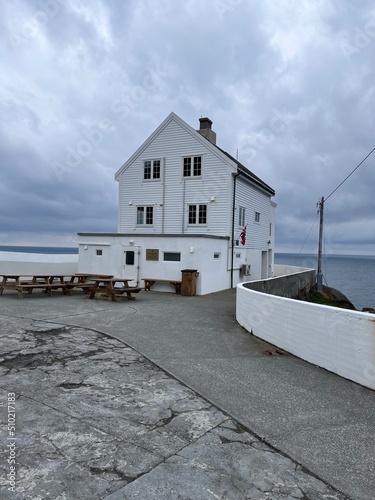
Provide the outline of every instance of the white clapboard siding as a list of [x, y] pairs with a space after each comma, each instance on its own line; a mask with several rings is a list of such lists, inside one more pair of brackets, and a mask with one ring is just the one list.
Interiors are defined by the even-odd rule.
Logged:
[[[170, 234], [185, 232], [199, 234], [205, 233], [223, 236], [229, 234], [228, 209], [230, 201], [228, 194], [228, 185], [231, 181], [227, 163], [220, 158], [221, 154], [213, 154], [206, 138], [198, 138], [180, 125], [177, 121], [172, 119], [120, 175], [119, 210], [119, 232], [134, 232], [141, 233], [150, 232]], [[187, 226], [187, 206], [194, 203], [208, 203], [208, 226]], [[184, 179], [182, 175], [182, 160], [184, 156], [196, 156], [201, 154], [203, 162], [203, 174], [201, 178]], [[143, 181], [143, 161], [161, 158], [163, 167], [162, 179], [157, 181]], [[154, 205], [154, 227], [136, 227], [136, 209], [138, 205]]]
[[[259, 189], [251, 188], [249, 183], [240, 176], [237, 178], [235, 210], [235, 239], [238, 239], [243, 227], [239, 227], [239, 207], [245, 207], [245, 224], [247, 225], [246, 236], [246, 248], [261, 249], [267, 248], [267, 243], [270, 239], [269, 232], [269, 225], [271, 221], [271, 201], [270, 196], [266, 194]], [[255, 212], [260, 212], [260, 223], [255, 222]]]

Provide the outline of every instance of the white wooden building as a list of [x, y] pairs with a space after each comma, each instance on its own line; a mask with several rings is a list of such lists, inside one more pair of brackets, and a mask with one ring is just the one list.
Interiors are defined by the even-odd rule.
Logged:
[[[229, 154], [218, 147], [210, 118], [200, 118], [200, 130], [194, 129], [172, 112], [114, 175], [119, 184], [118, 233], [79, 233], [79, 272], [101, 273], [132, 279], [134, 284], [143, 284], [142, 278], [181, 280], [181, 269], [196, 269], [199, 273], [197, 284], [197, 294], [205, 294], [235, 286], [239, 282], [266, 278], [273, 276], [275, 220], [275, 205], [272, 201], [274, 190]], [[174, 291], [167, 285], [156, 283], [152, 289]], [[244, 242], [244, 227], [246, 234]]]

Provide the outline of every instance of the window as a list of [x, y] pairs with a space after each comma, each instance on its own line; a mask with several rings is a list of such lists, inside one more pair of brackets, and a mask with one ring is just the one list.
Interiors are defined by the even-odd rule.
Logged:
[[181, 260], [181, 253], [177, 252], [164, 252], [164, 261], [176, 262], [180, 262]]
[[214, 259], [220, 259], [221, 255], [221, 253], [219, 252], [215, 252], [214, 255]]
[[192, 157], [184, 157], [183, 160], [183, 177], [200, 177], [202, 174], [202, 157], [200, 156], [196, 156]]
[[137, 208], [137, 225], [152, 225], [153, 223], [153, 207], [151, 206], [140, 206], [138, 207]]
[[240, 227], [244, 227], [245, 225], [245, 208], [240, 206], [239, 209], [239, 225]]
[[96, 249], [96, 255], [98, 256], [102, 256], [103, 252], [102, 249]]
[[159, 160], [146, 160], [148, 161], [144, 161], [144, 180], [156, 180], [160, 179], [161, 175], [161, 161]]
[[255, 212], [255, 222], [260, 222], [260, 214], [259, 212]]
[[270, 223], [269, 228], [269, 236], [273, 235], [272, 234], [272, 223]]
[[203, 225], [207, 223], [207, 205], [205, 204], [195, 204], [193, 205], [189, 205], [188, 208], [188, 224], [191, 225]]
[[125, 260], [125, 265], [134, 265], [135, 263], [135, 252], [133, 251], [126, 251]]

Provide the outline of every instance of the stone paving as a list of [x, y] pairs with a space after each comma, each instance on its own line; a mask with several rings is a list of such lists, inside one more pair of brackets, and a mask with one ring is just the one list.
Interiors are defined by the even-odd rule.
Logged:
[[[310, 474], [302, 467], [264, 443], [218, 409], [157, 367], [136, 351], [121, 342], [90, 329], [46, 322], [0, 316], [0, 379], [1, 455], [0, 498], [5, 499], [68, 500], [87, 499], [202, 500], [331, 499], [342, 500], [346, 498]], [[15, 435], [11, 436], [13, 405], [7, 406], [8, 394], [16, 393], [15, 411], [16, 427]], [[15, 477], [11, 468], [15, 458]]]

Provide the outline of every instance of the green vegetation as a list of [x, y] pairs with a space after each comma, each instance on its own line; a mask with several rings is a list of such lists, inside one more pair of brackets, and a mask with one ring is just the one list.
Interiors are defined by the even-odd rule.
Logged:
[[355, 309], [352, 303], [340, 292], [331, 288], [327, 287], [323, 287], [323, 291], [319, 292], [314, 289], [310, 290], [309, 297], [309, 302], [330, 306], [335, 307], [347, 309]]

